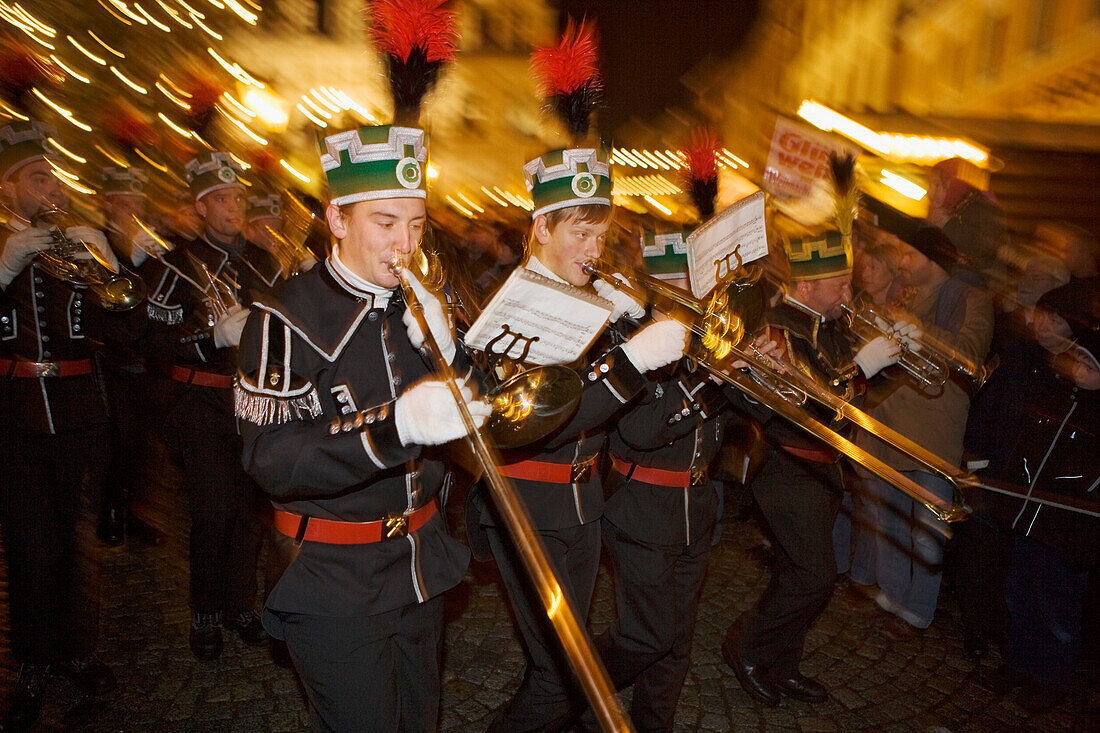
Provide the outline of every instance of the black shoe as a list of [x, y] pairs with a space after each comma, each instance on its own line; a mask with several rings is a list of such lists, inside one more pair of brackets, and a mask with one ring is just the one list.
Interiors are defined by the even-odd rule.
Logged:
[[125, 539], [125, 530], [124, 511], [122, 507], [110, 507], [103, 510], [100, 519], [97, 535], [102, 542], [110, 546], [115, 547], [123, 544]]
[[45, 686], [50, 673], [49, 665], [40, 665], [22, 664], [3, 721], [3, 731], [23, 731], [29, 729], [37, 720], [42, 709]]
[[111, 669], [93, 654], [80, 659], [74, 659], [58, 664], [54, 670], [57, 674], [74, 682], [84, 694], [97, 696], [104, 695], [114, 690], [117, 685], [117, 680]]
[[260, 644], [267, 641], [269, 637], [265, 630], [259, 617], [254, 611], [247, 610], [227, 619], [224, 624], [228, 628], [236, 631], [238, 635], [244, 643], [252, 645]]
[[768, 677], [774, 687], [789, 697], [807, 703], [817, 703], [824, 702], [829, 697], [826, 688], [818, 682], [795, 671], [791, 676], [782, 679], [774, 677]]
[[723, 643], [721, 649], [722, 656], [726, 663], [730, 666], [744, 691], [752, 698], [766, 705], [773, 707], [777, 706], [781, 699], [780, 693], [767, 680], [763, 671], [758, 666], [746, 663], [741, 657], [735, 640], [727, 639]]
[[204, 614], [195, 613], [190, 631], [190, 647], [195, 657], [201, 661], [210, 661], [219, 657], [223, 649], [223, 645], [220, 613]]

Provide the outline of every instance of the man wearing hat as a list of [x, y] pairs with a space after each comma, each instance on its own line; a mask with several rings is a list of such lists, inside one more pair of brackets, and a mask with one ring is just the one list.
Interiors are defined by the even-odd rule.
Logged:
[[[978, 365], [985, 360], [993, 335], [993, 308], [988, 294], [951, 275], [961, 257], [943, 231], [929, 227], [918, 230], [904, 245], [899, 271], [908, 292], [901, 318], [921, 329], [904, 337], [919, 346], [921, 332], [929, 333]], [[930, 625], [937, 605], [944, 540], [941, 533], [920, 524], [924, 514], [913, 499], [878, 478], [869, 478], [869, 490], [881, 497], [886, 508], [881, 514], [882, 530], [876, 546], [876, 581], [880, 590], [875, 602], [898, 618], [885, 627], [888, 636], [909, 635]], [[910, 375], [901, 375], [876, 383], [870, 397], [871, 415], [953, 465], [961, 464], [964, 435], [970, 403], [970, 386], [954, 376], [941, 387], [921, 386]], [[926, 467], [865, 433], [855, 439], [858, 445], [945, 500], [952, 498], [954, 488], [945, 480], [929, 472]]]
[[261, 541], [256, 505], [256, 485], [239, 464], [241, 445], [233, 410], [233, 385], [236, 351], [251, 302], [274, 282], [261, 275], [268, 269], [253, 264], [254, 259], [268, 255], [243, 237], [246, 190], [238, 163], [226, 152], [207, 152], [187, 163], [186, 174], [197, 212], [203, 220], [203, 234], [183, 249], [178, 248], [150, 263], [148, 313], [155, 330], [152, 338], [161, 358], [172, 363], [168, 372], [177, 392], [161, 434], [167, 444], [178, 451], [184, 466], [190, 513], [190, 594], [193, 616], [189, 643], [195, 657], [205, 661], [217, 658], [223, 649], [222, 626], [234, 629], [245, 643], [258, 644], [267, 639], [255, 610], [256, 567]]
[[[92, 375], [90, 340], [102, 338], [103, 331], [115, 325], [87, 294], [87, 289], [51, 277], [35, 257], [53, 246], [56, 232], [37, 223], [36, 216], [48, 208], [66, 209], [69, 200], [49, 161], [48, 137], [57, 133], [39, 121], [13, 122], [0, 129], [0, 184], [10, 218], [0, 231], [0, 463], [0, 516], [8, 574], [12, 652], [21, 669], [4, 716], [4, 730], [26, 730], [38, 718], [49, 677], [55, 673], [72, 679], [87, 694], [105, 694], [115, 687], [115, 676], [94, 654], [98, 629], [98, 573], [81, 574], [77, 556], [86, 549], [90, 560], [96, 560], [93, 548], [78, 548], [83, 473], [99, 458], [106, 418]], [[62, 233], [71, 240], [83, 242], [107, 262], [114, 261], [102, 232], [85, 226], [69, 226]]]
[[277, 277], [287, 278], [298, 272], [307, 271], [318, 263], [304, 246], [295, 251], [282, 233], [284, 225], [284, 209], [282, 197], [274, 192], [261, 195], [249, 196], [246, 215], [249, 238], [272, 256], [271, 263], [278, 267]]
[[[722, 647], [723, 658], [730, 665], [743, 689], [753, 698], [770, 706], [778, 705], [783, 695], [812, 704], [827, 699], [826, 687], [799, 672], [806, 633], [831, 596], [837, 574], [832, 544], [832, 531], [841, 496], [842, 485], [838, 453], [785, 421], [772, 419], [766, 423], [766, 434], [772, 449], [752, 484], [755, 499], [775, 538], [776, 549], [771, 581], [757, 604], [730, 627]], [[863, 381], [897, 360], [898, 344], [882, 335], [855, 352], [847, 330], [841, 325], [842, 307], [851, 301], [852, 256], [850, 238], [832, 230], [817, 238], [791, 239], [784, 246], [791, 273], [781, 299], [766, 316], [772, 337], [784, 354], [784, 360], [845, 399], [852, 400], [862, 391]], [[818, 411], [823, 423], [835, 417]]]
[[[321, 160], [332, 196], [325, 215], [337, 243], [324, 263], [285, 282], [253, 310], [242, 339], [236, 409], [245, 439], [243, 463], [273, 500], [275, 526], [291, 561], [266, 601], [263, 621], [272, 636], [285, 642], [308, 695], [314, 730], [436, 730], [438, 717], [443, 620], [442, 593], [460, 582], [468, 565], [468, 550], [448, 534], [440, 495], [451, 478], [434, 447], [462, 437], [466, 432], [448, 386], [438, 377], [418, 319], [408, 307], [392, 264], [408, 267], [426, 229], [426, 135], [418, 128], [384, 125], [341, 132], [325, 138]], [[441, 353], [458, 374], [467, 406], [479, 426], [489, 407], [471, 396], [468, 363], [438, 296], [421, 286], [411, 268], [407, 273]]]
[[[603, 495], [597, 461], [605, 440], [607, 425], [645, 386], [644, 374], [681, 358], [686, 344], [686, 330], [673, 320], [651, 323], [626, 340], [616, 329], [589, 351], [581, 374], [586, 384], [574, 417], [548, 437], [520, 449], [502, 451], [500, 472], [511, 480], [525, 504], [560, 583], [579, 620], [587, 618], [599, 559]], [[522, 268], [575, 288], [592, 288], [585, 264], [600, 259], [611, 222], [610, 171], [606, 150], [594, 148], [571, 148], [549, 152], [529, 162], [523, 169], [534, 204], [528, 256]], [[584, 705], [579, 691], [571, 683], [572, 675], [538, 597], [533, 594], [513, 542], [480, 495], [480, 520], [508, 592], [527, 653], [527, 670], [519, 689], [494, 718], [490, 731], [561, 730]], [[612, 322], [625, 315], [641, 319], [646, 309], [618, 290], [601, 282], [594, 291], [613, 303]]]

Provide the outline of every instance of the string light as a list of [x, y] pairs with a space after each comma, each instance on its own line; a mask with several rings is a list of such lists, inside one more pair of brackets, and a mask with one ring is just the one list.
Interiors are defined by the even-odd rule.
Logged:
[[258, 144], [265, 146], [268, 144], [268, 141], [260, 136], [244, 125], [244, 123], [234, 117], [227, 117], [227, 119]]
[[508, 206], [508, 202], [491, 191], [491, 190], [484, 186], [481, 186], [481, 191], [487, 195], [491, 199], [496, 203], [501, 206], [506, 208]]
[[255, 118], [256, 117], [256, 113], [234, 98], [228, 92], [224, 92], [221, 96], [222, 99], [230, 104], [230, 106], [243, 115], [250, 119]]
[[65, 64], [58, 58], [55, 55], [51, 54], [49, 58], [71, 77], [86, 84], [90, 84], [90, 79], [80, 74]]
[[474, 218], [474, 213], [458, 202], [448, 194], [444, 197], [447, 202], [466, 217], [469, 218]]
[[140, 14], [144, 16], [149, 22], [159, 29], [167, 33], [171, 33], [171, 28], [168, 26], [159, 22], [139, 4], [135, 3], [134, 6]]
[[190, 110], [191, 106], [189, 103], [170, 92], [164, 87], [159, 79], [154, 83], [154, 87], [159, 91], [167, 98], [175, 104], [185, 110]]
[[644, 200], [667, 216], [672, 213], [670, 209], [654, 199], [651, 195], [645, 195]]
[[113, 64], [109, 68], [111, 72], [125, 84], [132, 89], [137, 92], [144, 95], [148, 93], [147, 89], [139, 85], [127, 77], [118, 69]]
[[92, 128], [73, 117], [71, 111], [67, 110], [51, 100], [36, 88], [32, 86], [31, 92], [68, 121], [75, 126], [88, 132], [91, 132]]
[[119, 58], [125, 58], [125, 55], [121, 52], [113, 48], [100, 38], [92, 31], [88, 30], [88, 34], [106, 50], [112, 54]]
[[474, 202], [468, 197], [459, 191], [458, 197], [468, 206], [479, 213], [484, 213], [484, 208], [483, 208]]
[[185, 28], [190, 30], [194, 28], [194, 26], [183, 19], [176, 10], [165, 4], [164, 0], [155, 0], [160, 7], [168, 14], [170, 18]]
[[124, 158], [117, 157], [116, 155], [97, 144], [93, 144], [93, 147], [105, 157], [117, 166], [125, 168], [125, 167], [129, 167], [129, 162]]
[[121, 12], [131, 19], [143, 26], [148, 25], [148, 22], [144, 18], [130, 10], [126, 4], [120, 0], [110, 0], [111, 4]]
[[51, 137], [47, 137], [48, 142], [50, 142], [54, 148], [71, 159], [78, 163], [83, 164], [87, 163], [86, 159], [74, 153], [61, 145], [58, 141]]
[[321, 128], [327, 128], [327, 122], [316, 117], [306, 108], [300, 103], [295, 106], [302, 114], [317, 126]]
[[189, 15], [195, 23], [202, 30], [213, 38], [219, 41], [224, 40], [224, 37], [204, 24], [200, 18], [193, 13]]
[[91, 60], [96, 63], [102, 66], [106, 66], [106, 60], [95, 55], [86, 49], [75, 39], [71, 35], [67, 35], [66, 38], [75, 48]]
[[186, 139], [189, 139], [193, 137], [197, 137], [194, 133], [179, 126], [161, 112], [158, 112], [157, 117], [171, 129]]
[[285, 159], [280, 159], [280, 165], [288, 172], [306, 184], [312, 183], [312, 179], [299, 171], [295, 168]]
[[132, 26], [131, 22], [121, 15], [118, 14], [112, 4], [110, 4], [104, 0], [98, 0], [99, 4], [111, 15], [117, 20], [128, 26]]

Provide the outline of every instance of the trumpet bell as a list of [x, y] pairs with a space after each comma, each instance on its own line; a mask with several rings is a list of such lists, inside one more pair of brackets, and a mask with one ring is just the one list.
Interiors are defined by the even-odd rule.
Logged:
[[514, 448], [532, 443], [557, 429], [574, 413], [584, 383], [577, 373], [563, 366], [540, 366], [522, 371], [488, 393], [492, 411], [483, 429], [500, 448]]

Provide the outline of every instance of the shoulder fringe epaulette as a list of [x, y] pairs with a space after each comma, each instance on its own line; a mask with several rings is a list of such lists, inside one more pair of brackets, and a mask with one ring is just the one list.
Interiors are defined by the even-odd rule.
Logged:
[[322, 410], [317, 390], [314, 386], [308, 392], [295, 396], [278, 397], [253, 392], [242, 386], [239, 378], [235, 388], [235, 413], [237, 417], [258, 425], [282, 424], [295, 420], [313, 419], [319, 416]]
[[181, 323], [183, 319], [183, 310], [180, 306], [168, 308], [151, 303], [147, 303], [147, 314], [150, 319], [169, 325], [177, 325]]

